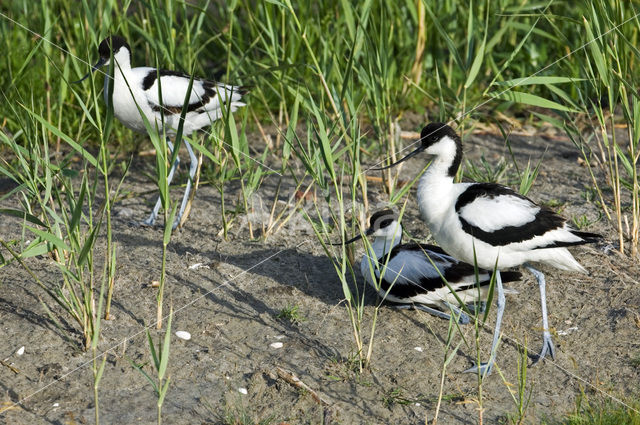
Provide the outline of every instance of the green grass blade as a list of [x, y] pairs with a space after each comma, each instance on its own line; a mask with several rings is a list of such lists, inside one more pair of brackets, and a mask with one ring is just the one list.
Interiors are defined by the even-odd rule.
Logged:
[[563, 77], [559, 76], [535, 76], [531, 77], [518, 78], [505, 81], [494, 82], [493, 85], [502, 86], [512, 87], [528, 85], [534, 85], [539, 84], [543, 85], [558, 84], [569, 83], [573, 83], [587, 80], [583, 78]]
[[91, 252], [91, 250], [94, 245], [98, 235], [101, 226], [97, 224], [93, 229], [89, 236], [86, 239], [80, 252], [78, 256], [77, 265], [83, 265], [88, 258], [88, 256]]
[[609, 81], [609, 74], [608, 69], [601, 47], [598, 42], [595, 38], [592, 31], [591, 26], [587, 20], [587, 19], [583, 17], [583, 22], [586, 30], [589, 50], [593, 58], [597, 69], [603, 82], [608, 85]]
[[500, 99], [522, 104], [557, 110], [576, 113], [580, 111], [563, 105], [553, 101], [546, 99], [534, 94], [514, 91], [505, 91], [507, 92], [491, 93], [488, 95], [495, 99]]
[[19, 218], [43, 227], [47, 227], [41, 220], [34, 216], [24, 211], [7, 208], [0, 208], [0, 214], [3, 214]]
[[61, 239], [54, 235], [45, 231], [31, 227], [32, 226], [24, 226], [29, 230], [38, 236], [42, 239], [54, 245], [57, 249], [68, 252], [71, 251], [70, 247]]
[[170, 378], [167, 378], [161, 390], [159, 391], [157, 404], [160, 406], [162, 405], [166, 395], [168, 393], [168, 389], [170, 382]]
[[[145, 329], [147, 337], [148, 345], [150, 350], [152, 361], [153, 359], [155, 369], [158, 370], [160, 366], [160, 360], [159, 360], [156, 352], [155, 345], [152, 338], [148, 327]], [[153, 382], [153, 380], [150, 381]]]
[[165, 332], [164, 341], [162, 345], [162, 350], [158, 372], [158, 376], [161, 381], [164, 377], [168, 364], [170, 351], [171, 329], [173, 313], [173, 309], [171, 308], [168, 319], [167, 328]]
[[77, 228], [80, 222], [82, 215], [82, 209], [84, 205], [84, 200], [86, 193], [86, 182], [81, 183], [81, 189], [78, 197], [75, 201], [75, 207], [72, 212], [72, 218], [69, 225], [69, 229], [72, 230]]
[[[483, 39], [481, 44], [477, 51], [474, 59], [470, 68], [464, 87], [467, 89], [472, 85], [475, 80], [477, 76], [485, 56], [485, 51], [487, 39], [488, 29], [488, 21], [489, 3], [487, 0], [487, 15], [485, 21], [485, 29]], [[473, 15], [472, 13], [469, 13], [469, 25], [470, 29], [472, 29]], [[469, 38], [474, 31], [470, 30], [468, 36]], [[472, 5], [469, 9], [472, 10]]]
[[99, 169], [98, 163], [95, 157], [71, 138], [50, 123], [43, 117], [36, 113], [32, 111], [24, 105], [21, 105], [27, 112], [41, 123], [48, 130], [52, 133], [59, 137], [72, 147], [76, 151], [93, 166]]
[[44, 241], [40, 240], [34, 241], [26, 248], [20, 253], [20, 258], [28, 258], [36, 256], [43, 255], [47, 254], [50, 250], [48, 246]]
[[432, 23], [435, 27], [437, 31], [440, 36], [444, 41], [448, 49], [448, 53], [452, 55], [457, 65], [461, 70], [465, 70], [466, 67], [458, 51], [454, 42], [440, 23], [442, 17], [437, 17], [432, 10], [427, 1], [423, 1], [423, 3]]
[[484, 58], [485, 54], [486, 38], [486, 32], [485, 37], [482, 42], [476, 53], [476, 55], [472, 64], [466, 81], [464, 85], [465, 88], [469, 88], [475, 80], [477, 76]]
[[135, 363], [132, 359], [128, 358], [127, 359], [132, 367], [142, 374], [152, 386], [155, 393], [159, 395], [159, 391], [157, 385], [152, 377], [142, 368], [145, 365], [139, 365]]
[[165, 225], [163, 237], [163, 243], [165, 246], [168, 245], [171, 239], [171, 234], [174, 221], [177, 210], [178, 204], [176, 201], [173, 206], [168, 219], [166, 224], [165, 222]]

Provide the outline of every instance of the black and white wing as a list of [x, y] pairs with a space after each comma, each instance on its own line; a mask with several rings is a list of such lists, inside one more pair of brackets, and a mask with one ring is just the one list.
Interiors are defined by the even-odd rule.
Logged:
[[[373, 271], [376, 277], [376, 282], [380, 282], [379, 293], [395, 302], [402, 302], [407, 301], [431, 304], [447, 296], [452, 289], [458, 293], [462, 291], [475, 291], [479, 282], [482, 287], [489, 285], [492, 273], [479, 268], [477, 277], [475, 267], [467, 263], [461, 262], [452, 257], [439, 247], [425, 244], [404, 244], [394, 247], [388, 254], [383, 256], [375, 262]], [[509, 282], [521, 279], [521, 273], [516, 271], [503, 271], [501, 274], [503, 282]]]
[[[134, 69], [145, 74], [142, 80], [142, 86], [150, 105], [155, 112], [164, 109], [165, 114], [181, 114], [190, 80], [190, 76], [176, 71], [160, 70], [145, 67]], [[241, 99], [243, 92], [239, 87], [217, 83], [202, 79], [194, 78], [187, 107], [187, 112], [213, 111], [230, 101], [237, 106], [243, 106]], [[158, 75], [160, 79], [160, 86], [162, 90], [162, 103], [160, 99], [158, 85]]]
[[517, 249], [517, 243], [524, 250], [559, 247], [581, 244], [591, 242], [590, 238], [598, 236], [590, 233], [576, 231], [570, 227], [565, 219], [546, 207], [539, 206], [529, 199], [506, 187], [500, 185], [488, 183], [469, 184], [466, 189], [460, 194], [455, 205], [455, 209], [462, 227], [465, 232], [486, 243], [493, 246], [504, 246], [511, 245], [512, 249]]
[[439, 248], [431, 245], [417, 244], [405, 244], [397, 246], [389, 252], [389, 261], [385, 255], [378, 260], [378, 268], [374, 271], [379, 280], [381, 272], [385, 272], [381, 282], [382, 290], [386, 291], [390, 288], [393, 295], [399, 298], [407, 298], [435, 291], [446, 286], [441, 276], [453, 285], [469, 278], [475, 283], [473, 267], [465, 263], [460, 263]]

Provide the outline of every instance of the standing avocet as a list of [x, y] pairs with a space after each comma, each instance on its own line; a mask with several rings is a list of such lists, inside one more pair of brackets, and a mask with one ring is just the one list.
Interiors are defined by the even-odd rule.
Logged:
[[[128, 128], [143, 133], [147, 131], [141, 113], [145, 116], [151, 126], [165, 131], [168, 135], [175, 134], [178, 128], [189, 85], [192, 77], [179, 72], [146, 67], [131, 68], [131, 48], [123, 37], [112, 36], [103, 40], [99, 46], [100, 59], [92, 68], [91, 73], [104, 66], [111, 66], [111, 56], [116, 66], [113, 75], [113, 92], [112, 96], [114, 115]], [[222, 116], [223, 108], [228, 107], [233, 111], [245, 105], [241, 100], [243, 93], [239, 87], [214, 82], [197, 78], [193, 78], [183, 126], [183, 135], [189, 135], [195, 131], [208, 126]], [[188, 200], [193, 178], [197, 169], [197, 160], [188, 141], [183, 139], [190, 158], [189, 177], [179, 212], [173, 226], [174, 230], [180, 222]], [[143, 223], [147, 225], [154, 225], [162, 201], [159, 197], [151, 214]], [[104, 86], [105, 101], [109, 102], [109, 74], [105, 77]], [[168, 174], [168, 179], [170, 184], [179, 161], [177, 157]], [[175, 148], [167, 136], [167, 142], [171, 151]], [[89, 73], [76, 82], [82, 81], [88, 77]]]
[[[402, 244], [402, 227], [394, 211], [387, 209], [374, 213], [370, 219], [370, 227], [366, 230], [365, 235], [374, 236], [374, 240], [368, 247], [368, 252], [363, 255], [361, 262], [361, 272], [366, 281], [377, 291], [383, 300], [397, 303], [399, 307], [413, 307], [448, 320], [451, 316], [443, 311], [453, 311], [462, 325], [469, 322], [468, 316], [456, 307], [460, 302], [470, 306], [475, 303], [485, 301], [492, 275], [491, 271], [480, 269], [476, 278], [475, 266], [457, 260], [435, 245], [412, 243]], [[505, 283], [521, 279], [521, 272], [502, 272], [502, 278]], [[345, 242], [345, 244], [351, 243], [363, 237], [359, 235]]]
[[602, 237], [597, 234], [577, 231], [569, 226], [566, 220], [549, 209], [537, 204], [507, 187], [491, 183], [453, 183], [454, 178], [462, 161], [462, 146], [460, 138], [450, 126], [440, 123], [431, 123], [422, 129], [419, 147], [400, 160], [384, 168], [389, 168], [422, 152], [433, 155], [433, 161], [419, 182], [417, 195], [420, 211], [436, 242], [447, 252], [460, 260], [473, 263], [475, 258], [479, 267], [490, 269], [497, 267], [496, 285], [498, 292], [496, 323], [489, 362], [468, 369], [485, 375], [490, 373], [495, 359], [505, 301], [500, 273], [501, 269], [523, 265], [534, 274], [540, 289], [543, 327], [543, 346], [534, 363], [544, 358], [547, 353], [554, 357], [555, 351], [548, 325], [544, 274], [530, 266], [530, 262], [539, 262], [564, 270], [586, 272], [565, 247], [595, 242]]

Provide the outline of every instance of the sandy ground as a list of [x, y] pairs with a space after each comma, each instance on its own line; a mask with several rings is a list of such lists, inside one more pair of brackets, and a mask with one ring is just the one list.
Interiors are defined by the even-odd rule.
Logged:
[[[168, 255], [168, 281], [165, 298], [175, 311], [173, 329], [191, 332], [191, 341], [172, 338], [169, 371], [171, 383], [162, 413], [166, 424], [258, 423], [271, 424], [421, 424], [433, 419], [442, 373], [448, 322], [419, 312], [383, 307], [379, 311], [371, 369], [359, 375], [353, 367], [354, 342], [339, 279], [300, 213], [277, 234], [264, 241], [251, 241], [247, 233], [246, 218], [240, 217], [226, 241], [217, 235], [221, 228], [218, 191], [205, 185], [198, 192], [189, 222], [173, 236]], [[640, 368], [634, 360], [640, 356], [640, 265], [610, 249], [617, 238], [606, 218], [587, 228], [605, 235], [606, 243], [573, 250], [590, 275], [583, 275], [542, 268], [547, 277], [550, 320], [557, 349], [556, 361], [547, 360], [527, 371], [527, 390], [532, 392], [526, 423], [558, 419], [574, 408], [576, 398], [583, 390], [593, 401], [639, 394]], [[78, 335], [69, 331], [69, 322], [59, 329], [42, 304], [59, 311], [22, 268], [11, 264], [0, 271], [0, 424], [94, 424], [91, 356], [77, 348]], [[104, 321], [100, 349], [108, 358], [100, 389], [101, 422], [107, 424], [155, 423], [156, 399], [151, 386], [129, 363], [150, 361], [143, 324], [155, 321], [155, 289], [148, 284], [159, 277], [162, 229], [134, 227], [130, 221], [144, 219], [156, 195], [128, 198], [115, 207], [114, 237], [118, 244], [118, 268], [112, 320]], [[539, 294], [532, 276], [525, 272], [523, 281], [509, 285], [520, 294], [508, 295], [497, 372], [485, 380], [482, 390], [485, 423], [503, 423], [517, 409], [510, 391], [516, 390], [520, 342], [536, 353], [541, 343]], [[597, 206], [585, 201], [584, 194], [591, 184], [586, 169], [580, 165], [575, 148], [566, 139], [538, 137], [513, 137], [512, 146], [520, 163], [537, 162], [546, 149], [540, 175], [529, 196], [541, 202], [558, 201], [563, 215], [598, 218]], [[479, 419], [477, 376], [462, 373], [476, 359], [473, 325], [461, 328], [467, 341], [446, 369], [439, 424], [475, 424]], [[475, 135], [465, 142], [466, 157], [476, 160], [483, 154], [493, 164], [506, 153], [502, 140], [488, 135]], [[429, 239], [412, 196], [402, 224], [417, 239]], [[50, 258], [42, 257], [27, 261], [41, 279], [52, 284], [61, 281], [60, 273]], [[153, 189], [153, 184], [138, 170], [126, 178], [125, 189], [138, 193]], [[0, 215], [0, 236], [5, 240], [21, 237], [19, 221]], [[480, 331], [481, 356], [487, 359], [494, 317], [492, 313], [485, 329]], [[297, 306], [305, 320], [295, 324], [276, 316], [286, 306]], [[377, 300], [369, 291], [365, 311], [365, 335]], [[261, 198], [271, 203], [275, 178], [268, 178], [261, 190]], [[385, 199], [381, 187], [371, 186], [371, 204]], [[411, 177], [423, 163], [413, 159], [403, 169]], [[151, 169], [152, 161], [137, 159], [135, 170]], [[309, 389], [298, 389], [289, 375], [297, 376]], [[273, 342], [283, 343], [281, 348], [270, 347]], [[24, 355], [15, 353], [24, 346]]]

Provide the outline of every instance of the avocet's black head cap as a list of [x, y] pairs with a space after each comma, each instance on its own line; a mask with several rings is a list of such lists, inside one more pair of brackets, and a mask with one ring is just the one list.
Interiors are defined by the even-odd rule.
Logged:
[[386, 209], [384, 210], [378, 211], [371, 216], [370, 221], [370, 226], [366, 234], [371, 234], [380, 229], [385, 228], [389, 226], [398, 219], [398, 215], [394, 211], [390, 209]]
[[112, 50], [114, 55], [123, 47], [130, 51], [130, 47], [124, 38], [116, 35], [105, 38], [100, 44], [99, 47], [99, 51], [100, 57], [108, 60], [111, 55]]
[[100, 57], [97, 63], [93, 65], [91, 71], [78, 81], [74, 81], [73, 83], [79, 83], [83, 81], [88, 78], [91, 73], [108, 64], [110, 60], [112, 50], [114, 55], [118, 53], [123, 47], [130, 51], [130, 48], [128, 44], [125, 39], [119, 36], [111, 36], [106, 38], [100, 43], [99, 47], [99, 51]]
[[[385, 228], [389, 226], [398, 219], [398, 215], [394, 211], [390, 209], [386, 209], [377, 212], [372, 215], [370, 219], [370, 225], [364, 234], [367, 236], [374, 234], [378, 230]], [[362, 233], [353, 238], [348, 240], [344, 242], [345, 245], [349, 244], [362, 238]], [[342, 245], [342, 243], [332, 244], [333, 245]]]
[[421, 138], [420, 136], [421, 146], [422, 150], [426, 149], [440, 140], [447, 136], [455, 140], [456, 140], [458, 136], [453, 129], [449, 126], [443, 123], [431, 123], [421, 129]]

